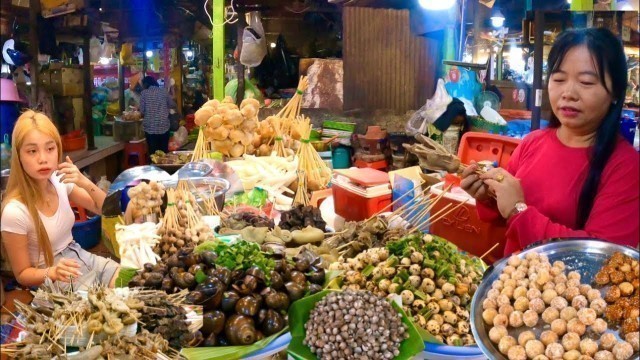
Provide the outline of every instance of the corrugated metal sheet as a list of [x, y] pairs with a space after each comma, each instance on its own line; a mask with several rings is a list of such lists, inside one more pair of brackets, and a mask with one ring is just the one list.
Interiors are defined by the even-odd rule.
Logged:
[[344, 70], [344, 100], [345, 110], [360, 109], [364, 110], [387, 109], [402, 111], [419, 109], [432, 94], [435, 87], [437, 65], [440, 61], [439, 54], [439, 42], [428, 38], [415, 36], [410, 32], [409, 10], [380, 9], [357, 7], [345, 7], [343, 11], [343, 23], [344, 39], [343, 48]]

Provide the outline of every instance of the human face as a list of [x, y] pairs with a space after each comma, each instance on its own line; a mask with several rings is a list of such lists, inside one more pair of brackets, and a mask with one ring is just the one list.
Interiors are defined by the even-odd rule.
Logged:
[[49, 179], [53, 171], [57, 168], [59, 155], [57, 146], [53, 138], [45, 134], [38, 130], [30, 130], [27, 134], [24, 139], [19, 153], [20, 161], [25, 172], [32, 178], [36, 180], [45, 180]]
[[612, 88], [610, 75], [606, 72], [605, 77], [606, 87], [601, 83], [595, 60], [586, 46], [577, 46], [567, 52], [557, 72], [551, 74], [548, 87], [551, 106], [554, 113], [563, 127], [578, 135], [588, 135], [595, 132], [603, 120], [612, 102], [612, 97], [607, 90]]

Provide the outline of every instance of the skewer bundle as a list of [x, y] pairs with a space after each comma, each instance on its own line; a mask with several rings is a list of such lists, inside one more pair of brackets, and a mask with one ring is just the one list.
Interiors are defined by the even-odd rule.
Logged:
[[207, 154], [211, 151], [210, 146], [210, 142], [206, 141], [204, 132], [205, 126], [200, 126], [196, 143], [194, 150], [192, 155], [191, 162], [195, 162], [207, 158]]
[[204, 209], [207, 215], [221, 216], [221, 212], [217, 204], [215, 197], [215, 188], [209, 185], [209, 191], [208, 196], [200, 192], [202, 201], [204, 205]]
[[299, 162], [298, 169], [304, 172], [308, 190], [318, 190], [326, 188], [331, 178], [331, 171], [311, 144], [309, 139], [312, 127], [309, 118], [303, 118], [298, 119], [295, 124], [296, 131], [301, 135], [301, 144], [298, 150], [297, 155]]
[[[278, 118], [284, 118], [294, 120], [300, 116], [300, 112], [302, 101], [302, 97], [304, 93], [308, 87], [308, 78], [305, 76], [301, 76], [295, 93], [288, 103], [286, 104], [276, 116]], [[291, 122], [286, 122], [284, 130], [286, 131], [290, 131], [293, 124], [292, 120]]]
[[297, 172], [298, 178], [298, 184], [296, 194], [293, 202], [294, 206], [300, 204], [303, 206], [308, 206], [310, 202], [309, 196], [308, 195], [306, 178], [304, 170], [300, 170]]

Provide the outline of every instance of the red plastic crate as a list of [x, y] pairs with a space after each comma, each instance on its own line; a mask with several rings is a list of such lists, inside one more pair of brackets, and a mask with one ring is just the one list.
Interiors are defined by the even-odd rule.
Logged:
[[[486, 223], [479, 219], [474, 201], [470, 201], [445, 217], [431, 227], [430, 232], [435, 235], [442, 237], [453, 243], [463, 250], [477, 256], [481, 256], [491, 249], [497, 242], [501, 243], [483, 259], [490, 264], [503, 257], [506, 227], [503, 223]], [[513, 152], [521, 140], [504, 136], [474, 132], [468, 132], [462, 137], [458, 151], [458, 155], [463, 163], [468, 164], [471, 160], [476, 161], [487, 160], [497, 162], [499, 166], [506, 167]], [[464, 201], [464, 197], [447, 194], [431, 210], [432, 215], [451, 203], [451, 208]], [[432, 187], [431, 196], [435, 198], [441, 189], [443, 183]]]

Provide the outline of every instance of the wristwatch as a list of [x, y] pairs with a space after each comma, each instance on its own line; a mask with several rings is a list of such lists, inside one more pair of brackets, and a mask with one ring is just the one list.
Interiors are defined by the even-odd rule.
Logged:
[[514, 206], [514, 207], [510, 214], [509, 213], [509, 218], [510, 218], [515, 215], [519, 214], [523, 212], [528, 208], [526, 204], [523, 202], [517, 202]]

